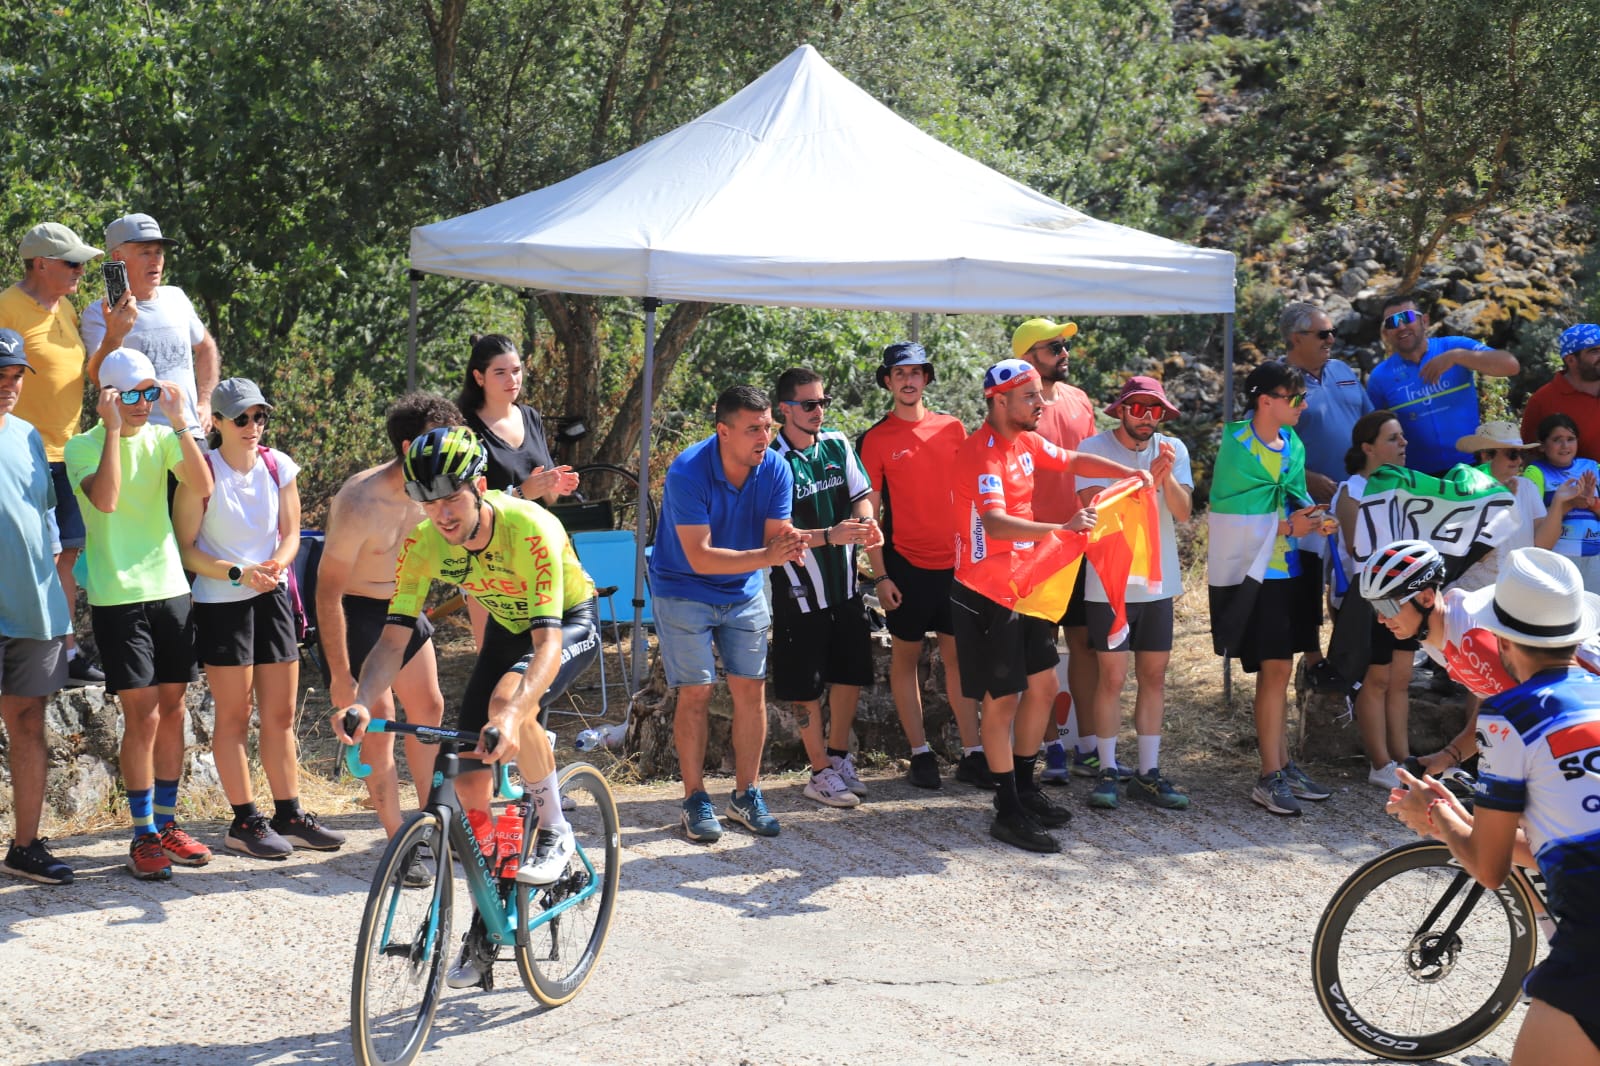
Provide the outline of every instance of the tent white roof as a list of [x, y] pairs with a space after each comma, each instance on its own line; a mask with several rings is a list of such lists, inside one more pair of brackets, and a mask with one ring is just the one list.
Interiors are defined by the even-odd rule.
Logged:
[[966, 157], [903, 120], [836, 71], [811, 46], [803, 46], [723, 104], [666, 135], [555, 185], [455, 218], [412, 229], [411, 266], [421, 271], [524, 288], [623, 297], [904, 312], [1020, 314], [1147, 314], [1232, 313], [1235, 257], [1226, 251], [1201, 249], [1088, 217]]

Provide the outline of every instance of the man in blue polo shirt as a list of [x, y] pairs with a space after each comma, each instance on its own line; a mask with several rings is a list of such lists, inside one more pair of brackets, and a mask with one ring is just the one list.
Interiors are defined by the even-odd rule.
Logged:
[[669, 468], [663, 493], [661, 529], [649, 568], [659, 646], [668, 685], [677, 690], [674, 738], [685, 789], [682, 820], [688, 838], [698, 842], [716, 841], [722, 830], [702, 781], [710, 695], [716, 676], [716, 653], [721, 653], [733, 706], [732, 730], [736, 785], [725, 814], [761, 836], [776, 836], [778, 821], [767, 811], [757, 781], [766, 735], [765, 675], [770, 613], [763, 593], [762, 572], [803, 557], [807, 538], [790, 524], [794, 480], [788, 466], [769, 450], [773, 421], [768, 395], [753, 386], [733, 386], [717, 397], [715, 435], [683, 451]]
[[1471, 463], [1472, 457], [1455, 449], [1457, 439], [1474, 434], [1480, 418], [1474, 373], [1509, 378], [1520, 370], [1516, 358], [1507, 351], [1490, 349], [1479, 341], [1457, 336], [1426, 337], [1427, 321], [1410, 293], [1399, 293], [1386, 298], [1381, 311], [1381, 339], [1393, 353], [1372, 370], [1368, 380], [1368, 392], [1375, 408], [1395, 411], [1407, 441], [1407, 467], [1437, 477], [1458, 463]]

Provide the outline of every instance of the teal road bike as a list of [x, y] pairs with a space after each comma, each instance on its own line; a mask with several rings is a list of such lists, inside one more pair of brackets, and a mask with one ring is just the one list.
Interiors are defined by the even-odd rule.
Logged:
[[[454, 887], [453, 865], [458, 859], [476, 914], [465, 946], [485, 975], [485, 987], [493, 987], [493, 965], [507, 948], [527, 989], [540, 1003], [552, 1008], [573, 1000], [591, 975], [605, 942], [619, 887], [620, 845], [616, 807], [603, 775], [589, 764], [568, 765], [558, 778], [577, 846], [565, 872], [552, 885], [532, 886], [496, 876], [495, 863], [483, 855], [455, 790], [455, 777], [476, 761], [459, 753], [477, 746], [478, 734], [385, 720], [371, 720], [367, 731], [411, 735], [440, 746], [429, 807], [409, 816], [387, 846], [371, 884], [361, 923], [352, 978], [351, 1029], [356, 1062], [362, 1066], [397, 1066], [413, 1062], [425, 1044], [445, 986], [445, 974], [457, 950], [450, 933]], [[500, 816], [523, 819], [521, 863], [527, 861], [537, 831], [529, 799], [511, 782], [504, 766], [496, 766], [496, 795], [509, 801]], [[438, 873], [426, 888], [406, 887], [407, 872], [419, 857], [430, 856]], [[359, 762], [359, 747], [348, 747], [345, 760], [353, 776], [366, 777], [372, 770]], [[485, 750], [493, 750], [500, 736], [491, 726], [484, 731]], [[348, 733], [356, 726], [353, 714], [344, 721]]]

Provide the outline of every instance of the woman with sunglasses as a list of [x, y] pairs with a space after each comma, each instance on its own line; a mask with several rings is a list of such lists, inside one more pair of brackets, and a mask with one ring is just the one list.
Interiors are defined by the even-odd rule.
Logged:
[[[182, 485], [174, 501], [173, 523], [185, 567], [195, 574], [193, 589], [197, 655], [205, 669], [216, 710], [213, 750], [219, 779], [235, 814], [223, 842], [228, 849], [262, 859], [283, 860], [298, 846], [314, 850], [336, 850], [345, 838], [321, 826], [313, 813], [300, 810], [294, 712], [298, 678], [298, 654], [293, 610], [287, 585], [288, 572], [299, 546], [300, 502], [296, 477], [300, 468], [286, 454], [261, 446], [272, 408], [253, 381], [235, 377], [221, 382], [210, 397], [215, 414], [207, 457], [215, 484], [209, 497]], [[260, 718], [260, 756], [274, 801], [271, 818], [256, 810], [246, 749], [253, 698]]]
[[[1564, 501], [1559, 537], [1553, 549], [1577, 565], [1587, 591], [1600, 591], [1600, 501], [1596, 500], [1597, 484], [1600, 480], [1600, 464], [1578, 456], [1578, 431], [1575, 421], [1569, 415], [1559, 413], [1546, 416], [1538, 426], [1540, 452], [1528, 466], [1525, 475], [1542, 494], [1547, 508], [1556, 511], [1558, 497]], [[1567, 495], [1560, 492], [1568, 485], [1576, 486]]]
[[[524, 375], [523, 361], [512, 339], [500, 333], [471, 337], [471, 350], [457, 404], [467, 423], [483, 443], [488, 454], [487, 488], [504, 490], [515, 496], [549, 505], [577, 488], [578, 478], [570, 466], [554, 464], [539, 411], [521, 401]], [[488, 613], [469, 596], [467, 602], [475, 639], [481, 648]]]
[[1501, 559], [1517, 548], [1536, 546], [1552, 550], [1560, 536], [1563, 515], [1577, 503], [1580, 485], [1575, 481], [1570, 488], [1553, 494], [1548, 506], [1539, 487], [1525, 473], [1539, 445], [1523, 443], [1516, 424], [1508, 422], [1490, 422], [1480, 425], [1475, 434], [1457, 439], [1456, 446], [1460, 451], [1471, 453], [1479, 467], [1511, 492], [1516, 499], [1517, 521], [1508, 539], [1471, 566], [1452, 585], [1469, 590], [1493, 584], [1497, 578]]
[[1278, 815], [1299, 816], [1301, 799], [1324, 800], [1332, 794], [1304, 773], [1289, 757], [1286, 727], [1288, 686], [1295, 656], [1318, 647], [1321, 598], [1298, 594], [1301, 563], [1298, 538], [1332, 531], [1332, 522], [1310, 498], [1305, 481], [1305, 449], [1293, 429], [1304, 408], [1306, 392], [1301, 371], [1284, 363], [1267, 361], [1254, 369], [1246, 379], [1245, 391], [1250, 417], [1224, 426], [1215, 464], [1208, 517], [1208, 576], [1213, 643], [1216, 654], [1238, 658], [1245, 672], [1256, 674], [1254, 713], [1261, 770], [1250, 799]]
[[[1368, 783], [1391, 789], [1400, 786], [1395, 767], [1409, 757], [1408, 724], [1408, 692], [1414, 653], [1419, 648], [1416, 639], [1398, 639], [1374, 617], [1370, 637], [1370, 663], [1354, 700], [1354, 716], [1369, 763]], [[1346, 480], [1340, 483], [1333, 498], [1333, 508], [1340, 525], [1335, 547], [1344, 575], [1356, 575], [1359, 569], [1348, 548], [1355, 540], [1360, 501], [1370, 475], [1385, 465], [1405, 467], [1406, 439], [1394, 412], [1380, 409], [1359, 418], [1351, 431], [1351, 446], [1345, 457]]]

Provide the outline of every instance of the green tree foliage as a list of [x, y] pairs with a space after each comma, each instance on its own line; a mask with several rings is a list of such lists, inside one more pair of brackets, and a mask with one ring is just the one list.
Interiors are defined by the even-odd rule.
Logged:
[[1597, 151], [1589, 132], [1600, 118], [1600, 69], [1594, 61], [1594, 43], [1600, 36], [1600, 8], [1592, 3], [1551, 3], [1546, 0], [1345, 0], [1329, 5], [1310, 33], [1294, 47], [1302, 66], [1289, 80], [1290, 119], [1302, 124], [1321, 122], [1332, 136], [1326, 151], [1348, 168], [1347, 210], [1382, 221], [1407, 250], [1403, 283], [1413, 282], [1447, 234], [1489, 206], [1505, 207], [1560, 200], [1595, 171]]

